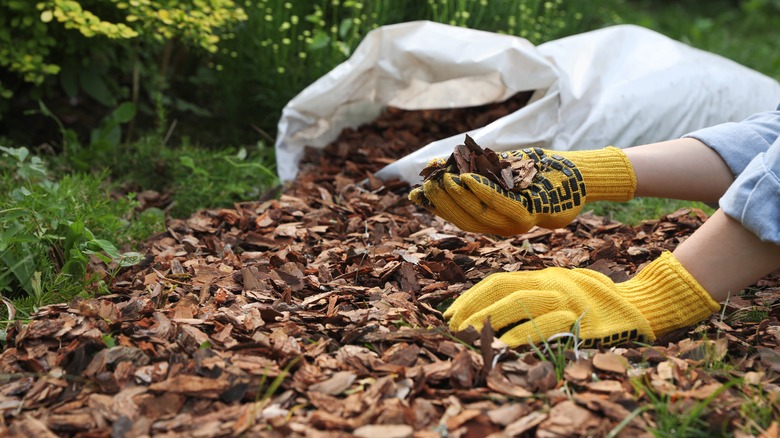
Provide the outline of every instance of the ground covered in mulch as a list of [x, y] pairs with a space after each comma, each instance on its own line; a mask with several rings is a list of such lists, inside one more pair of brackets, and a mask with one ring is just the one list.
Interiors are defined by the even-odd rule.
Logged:
[[662, 429], [682, 437], [685, 426], [708, 435], [777, 436], [780, 393], [780, 278], [771, 275], [729, 302], [724, 311], [700, 325], [676, 332], [650, 346], [632, 345], [606, 350], [507, 348], [488, 331], [451, 334], [440, 313], [459, 294], [492, 272], [538, 269], [548, 266], [589, 267], [622, 282], [664, 250], [671, 250], [707, 219], [703, 212], [684, 210], [631, 227], [586, 214], [562, 230], [537, 229], [509, 239], [463, 232], [411, 204], [406, 197], [410, 187], [398, 181], [382, 183], [371, 176], [379, 168], [427, 142], [480, 126], [523, 105], [528, 96], [519, 96], [504, 104], [461, 110], [407, 112], [391, 109], [373, 124], [345, 132], [324, 151], [309, 153], [298, 178], [274, 199], [202, 211], [184, 220], [170, 220], [167, 232], [148, 241], [147, 260], [115, 277], [111, 295], [41, 308], [28, 324], [11, 327], [0, 361], [0, 429], [4, 435], [36, 437], [227, 436], [493, 437], [514, 436], [638, 436]]

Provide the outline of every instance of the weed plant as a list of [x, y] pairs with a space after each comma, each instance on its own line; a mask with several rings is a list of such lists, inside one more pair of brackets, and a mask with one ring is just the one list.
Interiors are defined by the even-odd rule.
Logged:
[[114, 198], [105, 183], [106, 173], [65, 175], [57, 181], [51, 179], [46, 165], [39, 157], [31, 156], [26, 148], [12, 148], [0, 147], [0, 293], [7, 298], [16, 299], [19, 312], [22, 316], [45, 304], [65, 301], [86, 290], [103, 293], [107, 288], [88, 269], [91, 256], [116, 268], [136, 262], [137, 253], [120, 253], [116, 245], [127, 245], [145, 238], [150, 231], [162, 229], [162, 222], [148, 217], [138, 221], [132, 217], [137, 203], [130, 197]]
[[142, 189], [156, 190], [162, 193], [173, 193], [173, 203], [168, 210], [169, 215], [175, 217], [187, 217], [198, 209], [227, 207], [236, 202], [258, 199], [266, 192], [278, 184], [272, 148], [259, 141], [254, 147], [226, 148], [217, 151], [193, 145], [185, 138], [179, 146], [173, 147], [163, 144], [159, 138], [151, 136], [134, 143], [125, 145], [112, 159], [111, 168], [117, 178], [121, 178], [126, 191], [136, 191]]

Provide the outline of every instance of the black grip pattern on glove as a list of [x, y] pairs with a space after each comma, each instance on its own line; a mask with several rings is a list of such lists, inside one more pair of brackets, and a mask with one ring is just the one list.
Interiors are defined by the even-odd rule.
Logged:
[[579, 348], [587, 349], [603, 347], [609, 347], [617, 345], [625, 344], [629, 342], [646, 343], [650, 341], [646, 335], [642, 334], [636, 329], [622, 331], [602, 338], [594, 338], [582, 339]]
[[475, 174], [470, 175], [476, 180], [514, 201], [521, 203], [531, 214], [538, 213], [546, 214], [557, 213], [581, 206], [584, 202], [587, 193], [582, 175], [576, 165], [571, 161], [560, 155], [547, 155], [542, 148], [526, 148], [521, 150], [500, 153], [503, 159], [511, 155], [525, 159], [532, 159], [538, 169], [531, 185], [525, 190], [519, 193], [507, 191], [486, 177]]

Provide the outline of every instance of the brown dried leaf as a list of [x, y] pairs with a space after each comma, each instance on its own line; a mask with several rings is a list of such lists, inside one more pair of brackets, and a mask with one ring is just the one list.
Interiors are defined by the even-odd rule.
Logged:
[[757, 349], [760, 355], [761, 361], [767, 368], [776, 372], [780, 372], [780, 352], [764, 347], [758, 347]]
[[500, 179], [502, 187], [509, 191], [514, 191], [515, 185], [515, 178], [513, 174], [513, 167], [503, 167], [500, 172]]
[[601, 380], [599, 381], [591, 382], [586, 385], [588, 389], [594, 391], [608, 393], [613, 393], [622, 392], [626, 389], [623, 386], [622, 382], [615, 380]]
[[512, 170], [513, 184], [512, 191], [519, 192], [529, 187], [532, 183], [534, 178], [538, 171], [533, 160], [527, 159], [520, 159], [519, 157], [511, 156], [507, 159], [509, 162]]
[[771, 425], [764, 431], [760, 435], [759, 433], [759, 438], [776, 438], [780, 437], [780, 422], [774, 420]]
[[446, 424], [448, 430], [452, 430], [457, 429], [467, 422], [482, 415], [482, 411], [475, 409], [466, 409], [453, 416], [447, 419]]
[[[621, 422], [631, 415], [631, 412], [621, 404], [611, 400], [621, 400], [616, 393], [612, 394], [609, 400], [603, 396], [591, 393], [581, 393], [574, 396], [575, 402], [584, 406], [593, 411], [599, 412], [616, 422]], [[631, 436], [653, 436], [646, 432], [648, 427], [644, 419], [640, 416], [635, 416], [629, 423], [629, 425], [639, 430], [631, 431], [626, 435]], [[624, 402], [630, 400], [631, 396], [627, 395], [622, 400]]]
[[467, 147], [468, 143], [465, 145], [457, 145], [454, 150], [449, 161], [453, 161], [458, 174], [471, 173], [473, 169], [472, 162], [472, 155], [470, 149]]
[[541, 361], [534, 365], [532, 365], [528, 372], [528, 381], [534, 385], [535, 385], [536, 391], [543, 392], [547, 391], [556, 387], [558, 382], [554, 366], [550, 361]]
[[581, 383], [590, 380], [593, 369], [591, 361], [587, 359], [580, 358], [575, 361], [569, 362], [564, 369], [564, 378], [568, 381], [576, 383]]
[[10, 428], [11, 436], [28, 437], [55, 438], [58, 437], [47, 426], [45, 423], [29, 414], [24, 414], [19, 420], [14, 422]]
[[311, 390], [334, 396], [342, 393], [349, 388], [357, 377], [354, 373], [347, 371], [341, 371], [336, 373], [328, 379], [312, 385], [308, 388]]
[[498, 393], [514, 397], [523, 398], [533, 396], [534, 393], [518, 385], [514, 384], [503, 374], [499, 368], [493, 368], [489, 373], [487, 379], [487, 387]]
[[592, 362], [593, 366], [599, 370], [619, 374], [626, 374], [628, 367], [628, 361], [623, 357], [614, 353], [598, 353], [593, 356]]
[[521, 436], [532, 429], [536, 427], [543, 422], [548, 419], [549, 415], [541, 411], [535, 411], [510, 424], [504, 429], [504, 433], [508, 436], [513, 437]]
[[713, 383], [707, 384], [691, 390], [679, 392], [678, 391], [677, 395], [683, 397], [689, 397], [698, 400], [704, 400], [711, 396], [716, 392], [721, 389], [723, 385], [717, 381]]
[[536, 436], [542, 438], [547, 438], [565, 436], [590, 436], [599, 427], [601, 420], [589, 410], [578, 406], [574, 401], [566, 400], [552, 407], [549, 414], [549, 418], [539, 425]]
[[528, 414], [530, 409], [527, 404], [519, 403], [508, 403], [500, 406], [487, 412], [486, 414], [495, 425], [506, 426], [516, 421], [520, 418]]
[[492, 346], [495, 334], [490, 321], [490, 316], [488, 316], [480, 333], [480, 351], [482, 356], [483, 364], [480, 374], [480, 377], [484, 380], [489, 374], [493, 366], [494, 352]]
[[391, 438], [410, 438], [414, 435], [414, 430], [411, 426], [403, 424], [378, 424], [374, 425], [367, 425], [359, 427], [353, 431], [353, 435], [360, 438], [372, 438], [376, 437]]
[[419, 175], [422, 176], [425, 181], [433, 179], [434, 180], [440, 178], [440, 175], [436, 175], [444, 172], [447, 166], [446, 161], [442, 160], [432, 160], [420, 173]]
[[456, 356], [452, 362], [452, 366], [450, 370], [450, 381], [453, 387], [458, 388], [471, 388], [473, 385], [475, 377], [474, 372], [474, 365], [472, 361], [471, 355], [468, 350], [463, 350]]
[[230, 383], [224, 379], [215, 379], [196, 376], [179, 374], [164, 381], [151, 384], [148, 390], [156, 392], [168, 392], [202, 398], [218, 398], [220, 394], [230, 387]]

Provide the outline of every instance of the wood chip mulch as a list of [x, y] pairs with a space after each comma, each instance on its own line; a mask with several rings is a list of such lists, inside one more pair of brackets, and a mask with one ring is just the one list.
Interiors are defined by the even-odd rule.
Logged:
[[432, 140], [480, 126], [525, 104], [526, 95], [503, 104], [471, 109], [409, 112], [391, 109], [374, 123], [344, 133], [325, 150], [308, 154], [298, 178], [273, 199], [202, 211], [189, 218], [170, 220], [167, 232], [148, 241], [146, 262], [121, 272], [113, 281], [112, 294], [41, 308], [28, 324], [13, 324], [0, 359], [0, 433], [9, 436], [44, 437], [226, 436], [407, 437], [602, 436], [614, 430], [621, 436], [643, 436], [661, 423], [657, 399], [668, 400], [670, 409], [682, 411], [706, 402], [701, 422], [713, 430], [750, 436], [777, 431], [777, 421], [760, 422], [740, 413], [747, 400], [769, 404], [769, 414], [780, 417], [780, 280], [772, 274], [728, 303], [724, 315], [713, 315], [707, 322], [672, 334], [650, 346], [633, 345], [607, 350], [542, 351], [506, 348], [489, 330], [451, 334], [440, 314], [455, 297], [492, 272], [540, 269], [547, 266], [590, 267], [622, 282], [664, 250], [671, 250], [706, 220], [704, 212], [684, 210], [631, 227], [586, 213], [562, 230], [535, 229], [509, 239], [463, 232], [409, 203], [407, 183], [378, 181], [371, 174], [391, 161]]

